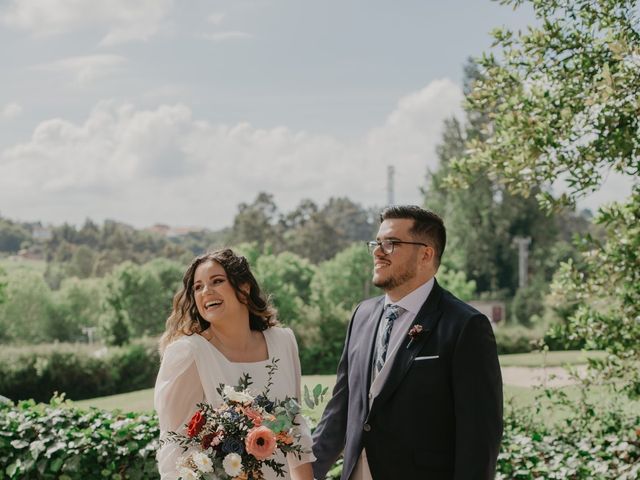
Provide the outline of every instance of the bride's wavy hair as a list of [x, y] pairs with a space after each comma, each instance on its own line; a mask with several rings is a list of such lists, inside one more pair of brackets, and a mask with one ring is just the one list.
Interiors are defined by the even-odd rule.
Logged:
[[[228, 280], [232, 286], [239, 301], [249, 309], [249, 320], [251, 330], [262, 331], [278, 324], [276, 310], [262, 293], [245, 257], [236, 254], [230, 249], [226, 248], [207, 253], [195, 258], [187, 269], [183, 277], [182, 288], [174, 295], [172, 311], [166, 322], [166, 329], [159, 342], [159, 347], [161, 355], [169, 344], [180, 336], [198, 334], [209, 328], [210, 323], [201, 316], [196, 305], [193, 287], [196, 268], [205, 262], [212, 261], [221, 265], [225, 271]], [[245, 286], [249, 286], [248, 293]]]

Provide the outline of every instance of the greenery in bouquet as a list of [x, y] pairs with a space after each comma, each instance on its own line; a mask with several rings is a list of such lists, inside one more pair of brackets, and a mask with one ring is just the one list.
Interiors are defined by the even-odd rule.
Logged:
[[[263, 468], [268, 465], [278, 476], [285, 476], [284, 464], [276, 459], [277, 452], [299, 456], [307, 452], [300, 443], [301, 436], [296, 419], [301, 410], [297, 399], [286, 397], [281, 400], [268, 398], [274, 374], [277, 370], [277, 358], [268, 365], [268, 381], [263, 391], [256, 395], [251, 389], [251, 377], [246, 373], [235, 386], [220, 384], [217, 390], [223, 402], [215, 407], [206, 403], [198, 404], [198, 409], [185, 428], [184, 433], [169, 432], [165, 441], [177, 443], [184, 448], [184, 454], [177, 460], [177, 471], [182, 480], [210, 479], [259, 480], [264, 479]], [[315, 394], [312, 400], [316, 406], [320, 398]]]

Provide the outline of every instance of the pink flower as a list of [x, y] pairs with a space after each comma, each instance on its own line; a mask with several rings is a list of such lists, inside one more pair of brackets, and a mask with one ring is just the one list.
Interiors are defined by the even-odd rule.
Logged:
[[268, 459], [274, 452], [277, 446], [276, 435], [267, 426], [260, 426], [254, 428], [249, 431], [245, 440], [245, 445], [247, 453], [251, 454], [258, 460], [262, 461]]
[[251, 420], [255, 428], [256, 427], [261, 426], [262, 422], [262, 417], [259, 413], [252, 409], [248, 407], [244, 407], [243, 410], [244, 414]]

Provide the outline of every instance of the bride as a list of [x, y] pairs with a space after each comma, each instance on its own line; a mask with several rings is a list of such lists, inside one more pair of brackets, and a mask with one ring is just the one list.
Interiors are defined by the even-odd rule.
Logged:
[[[268, 380], [266, 367], [272, 358], [279, 358], [278, 368], [273, 379], [269, 396], [283, 400], [286, 396], [300, 398], [301, 373], [296, 340], [291, 329], [280, 327], [275, 317], [275, 311], [264, 298], [245, 258], [237, 255], [231, 249], [223, 249], [197, 257], [186, 270], [183, 279], [183, 286], [174, 298], [172, 312], [166, 323], [166, 329], [160, 341], [162, 360], [154, 391], [154, 404], [160, 420], [161, 439], [170, 431], [181, 431], [197, 409], [197, 403], [205, 402], [217, 407], [223, 401], [216, 389], [221, 384], [236, 385], [242, 374], [249, 374], [253, 382], [251, 388], [257, 391], [263, 390]], [[301, 442], [306, 454], [299, 458], [294, 455], [274, 459], [289, 465], [285, 479], [302, 480], [313, 480], [311, 464], [315, 459], [311, 451], [311, 439], [308, 426], [300, 414], [295, 422], [300, 424]], [[165, 443], [158, 453], [158, 465], [162, 480], [173, 480], [178, 478], [176, 462], [183, 449], [176, 444]], [[265, 467], [265, 480], [279, 479], [269, 467]]]

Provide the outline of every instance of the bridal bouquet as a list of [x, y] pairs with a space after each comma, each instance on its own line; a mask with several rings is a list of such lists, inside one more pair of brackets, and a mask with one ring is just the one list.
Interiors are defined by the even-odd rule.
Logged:
[[[300, 436], [297, 432], [295, 418], [301, 412], [297, 400], [288, 397], [282, 400], [271, 400], [267, 397], [273, 374], [277, 368], [275, 362], [268, 366], [269, 379], [264, 392], [255, 396], [250, 392], [251, 378], [246, 373], [235, 387], [221, 384], [217, 390], [224, 401], [217, 408], [205, 403], [198, 405], [198, 410], [186, 426], [186, 434], [169, 432], [167, 440], [177, 443], [184, 448], [185, 454], [178, 459], [177, 468], [179, 477], [183, 480], [217, 479], [260, 480], [264, 479], [263, 466], [268, 466], [279, 476], [284, 476], [284, 464], [274, 459], [274, 454], [279, 451], [285, 454], [291, 453], [299, 456], [303, 453], [307, 453], [299, 443]], [[319, 391], [314, 389], [314, 399], [317, 404]], [[305, 387], [305, 400], [309, 403], [308, 391]]]

